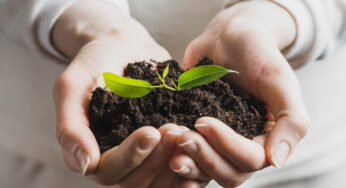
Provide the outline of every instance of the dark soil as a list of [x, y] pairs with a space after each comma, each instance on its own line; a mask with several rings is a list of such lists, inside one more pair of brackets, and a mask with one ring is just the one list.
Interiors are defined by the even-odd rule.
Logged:
[[[141, 98], [126, 98], [118, 96], [105, 89], [99, 87], [94, 90], [90, 104], [89, 113], [90, 127], [96, 137], [98, 143], [102, 152], [120, 144], [124, 139], [137, 129], [143, 126], [150, 125], [158, 128], [162, 125], [169, 122], [186, 126], [195, 131], [194, 124], [197, 119], [204, 116], [216, 117], [231, 127], [238, 133], [250, 139], [263, 133], [264, 125], [266, 121], [266, 110], [263, 103], [251, 96], [245, 97], [240, 97], [239, 93], [227, 82], [220, 79], [205, 85], [186, 90], [175, 92], [165, 89], [153, 89], [151, 93]], [[158, 69], [155, 69], [153, 63], [140, 62], [129, 64], [124, 72], [124, 76], [148, 81], [153, 85], [158, 85], [162, 84], [156, 74], [157, 70], [161, 76], [164, 69], [169, 63], [170, 70], [165, 82], [170, 84], [172, 80], [176, 81], [180, 74], [184, 72], [178, 65], [177, 61], [171, 60], [161, 63], [155, 63]], [[197, 65], [212, 64], [211, 59], [205, 58]]]

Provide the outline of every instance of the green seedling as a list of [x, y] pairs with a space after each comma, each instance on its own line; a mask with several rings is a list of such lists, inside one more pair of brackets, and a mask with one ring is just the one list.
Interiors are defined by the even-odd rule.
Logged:
[[168, 89], [172, 91], [179, 91], [189, 89], [198, 86], [203, 85], [216, 80], [225, 75], [229, 73], [235, 73], [239, 74], [238, 72], [233, 70], [227, 69], [223, 67], [215, 65], [205, 65], [196, 67], [189, 70], [180, 75], [178, 79], [178, 85], [172, 80], [174, 88], [169, 86], [165, 83], [165, 79], [169, 72], [169, 64], [164, 70], [162, 77], [157, 73], [158, 78], [162, 81], [162, 85], [152, 86], [149, 82], [142, 80], [133, 79], [119, 76], [115, 74], [107, 72], [103, 73], [103, 77], [106, 85], [109, 90], [118, 95], [124, 97], [137, 98], [142, 97], [150, 93], [153, 88], [164, 88]]

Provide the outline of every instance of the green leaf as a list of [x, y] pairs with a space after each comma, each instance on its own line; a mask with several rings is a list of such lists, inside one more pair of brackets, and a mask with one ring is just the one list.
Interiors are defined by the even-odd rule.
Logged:
[[168, 64], [163, 73], [163, 81], [168, 74], [169, 70], [169, 64]]
[[191, 69], [187, 71], [180, 75], [178, 79], [178, 86], [179, 90], [189, 89], [190, 88], [198, 86], [203, 85], [216, 80], [228, 73], [239, 73], [236, 71], [227, 69], [223, 67], [215, 65], [202, 65], [204, 66], [199, 66]]
[[102, 74], [106, 85], [109, 90], [118, 95], [124, 97], [128, 97], [135, 98], [142, 97], [150, 93], [152, 89], [152, 87], [150, 83], [142, 80], [139, 80], [122, 77], [114, 74], [112, 73], [106, 72]]

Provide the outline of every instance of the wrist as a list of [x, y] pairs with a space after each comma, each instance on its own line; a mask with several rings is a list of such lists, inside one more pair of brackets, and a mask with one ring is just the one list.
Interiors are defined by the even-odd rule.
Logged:
[[295, 41], [297, 33], [296, 23], [292, 15], [285, 9], [279, 5], [273, 2], [269, 1], [247, 1], [243, 2], [237, 3], [230, 7], [229, 7], [222, 11], [220, 15], [225, 17], [227, 21], [227, 28], [230, 28], [231, 32], [234, 33], [251, 32], [269, 38], [274, 41], [280, 50], [282, 50], [288, 47]]
[[112, 39], [122, 39], [127, 36], [136, 34], [137, 36], [140, 35], [145, 39], [152, 40], [150, 36], [141, 24], [140, 24], [116, 6], [111, 6], [107, 2], [87, 0], [78, 2], [73, 5], [63, 13], [56, 23], [52, 31], [52, 43], [55, 45], [56, 49], [69, 58], [73, 58], [83, 46], [95, 40]]

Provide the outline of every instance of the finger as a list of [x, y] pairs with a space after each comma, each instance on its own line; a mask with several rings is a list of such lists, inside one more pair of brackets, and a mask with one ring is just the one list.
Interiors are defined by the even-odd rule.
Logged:
[[143, 162], [150, 154], [154, 149], [159, 142], [161, 136], [158, 130], [152, 127], [142, 127], [134, 132], [127, 138], [118, 146], [112, 149], [107, 151], [102, 155], [97, 169], [90, 177], [99, 183], [105, 185], [113, 185], [117, 183], [133, 170], [143, 163]]
[[193, 40], [188, 46], [185, 52], [182, 67], [184, 70], [191, 68], [197, 64], [202, 58], [206, 56], [209, 55], [205, 53], [204, 47], [201, 41], [200, 41], [198, 37], [197, 39]]
[[220, 155], [212, 148], [202, 136], [197, 133], [192, 131], [188, 131], [183, 133], [177, 140], [177, 145], [186, 153], [196, 162], [198, 166], [202, 168], [204, 172], [205, 172], [217, 182], [221, 185], [225, 187], [234, 187], [239, 185], [247, 179], [251, 174], [249, 173], [243, 173], [238, 170], [235, 166]]
[[[86, 110], [88, 105], [89, 99], [88, 93], [91, 93], [91, 88], [87, 87], [92, 85], [90, 80], [87, 78], [76, 69], [75, 65], [70, 65], [64, 73], [59, 78], [56, 82], [53, 92], [57, 116], [57, 129], [56, 133], [57, 139], [63, 150], [64, 158], [66, 164], [69, 169], [75, 172], [83, 174], [87, 173], [96, 169], [100, 156], [100, 152], [95, 138], [89, 127], [89, 123]], [[76, 77], [80, 78], [77, 80], [74, 78]], [[81, 81], [84, 83], [79, 83]]]
[[208, 184], [206, 183], [201, 183], [195, 180], [187, 179], [183, 179], [181, 178], [179, 183], [172, 187], [175, 188], [203, 188]]
[[266, 104], [266, 108], [267, 112], [266, 117], [268, 120], [269, 121], [275, 121], [274, 116], [269, 107], [268, 108]]
[[159, 188], [166, 187], [168, 188], [175, 184], [179, 179], [178, 175], [171, 171], [171, 170], [167, 168], [160, 174], [159, 174], [151, 184], [149, 187], [152, 188]]
[[188, 127], [184, 126], [179, 126], [182, 132], [185, 132], [190, 130]]
[[[265, 147], [265, 145], [268, 135], [267, 134], [264, 134], [257, 136], [252, 139], [253, 141], [257, 143], [263, 147]], [[268, 163], [267, 165], [269, 165]]]
[[275, 125], [269, 135], [266, 145], [266, 151], [267, 157], [272, 165], [278, 167], [282, 166], [294, 149], [297, 143], [306, 135], [310, 125], [310, 121], [301, 96], [299, 83], [293, 71], [289, 66], [287, 62], [279, 51], [276, 55], [272, 59], [273, 63], [262, 66], [260, 78], [257, 82], [257, 91], [273, 112], [275, 121]]
[[195, 162], [187, 155], [182, 153], [181, 153], [173, 156], [170, 161], [169, 164], [170, 169], [179, 175], [189, 179], [202, 180], [210, 180], [211, 178], [197, 166]]
[[222, 122], [215, 118], [208, 117], [204, 117], [197, 120], [195, 125], [196, 129], [200, 132], [211, 146], [219, 153], [238, 167], [241, 171], [246, 172], [250, 172], [258, 170], [264, 168], [266, 165], [266, 156], [264, 148], [261, 145], [238, 134], [232, 129], [228, 126]]
[[160, 142], [155, 149], [145, 161], [137, 168], [125, 177], [120, 183], [120, 187], [143, 187], [145, 188], [149, 186], [159, 174], [163, 172], [168, 166], [168, 162], [174, 150], [176, 138], [181, 134], [181, 128], [174, 124], [167, 124], [160, 127], [159, 130], [162, 136], [162, 138]]
[[295, 147], [302, 138], [307, 134], [308, 128], [310, 124], [306, 117], [302, 117], [301, 115], [294, 115], [288, 112], [283, 115], [278, 117], [274, 127], [269, 134], [266, 145], [266, 150], [268, 158], [272, 165], [276, 167], [281, 167], [286, 161], [288, 157], [293, 151]]
[[268, 121], [267, 123], [266, 121], [264, 128], [264, 132], [268, 134], [271, 132], [275, 125], [275, 121]]

